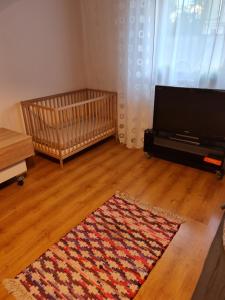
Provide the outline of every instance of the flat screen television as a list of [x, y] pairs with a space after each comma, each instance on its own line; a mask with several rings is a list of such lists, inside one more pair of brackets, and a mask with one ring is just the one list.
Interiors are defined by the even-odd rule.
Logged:
[[158, 131], [164, 131], [178, 134], [182, 134], [195, 137], [220, 140], [225, 141], [225, 90], [220, 90], [193, 88], [179, 87], [163, 86], [157, 85], [155, 89], [154, 116], [153, 121], [153, 130]]

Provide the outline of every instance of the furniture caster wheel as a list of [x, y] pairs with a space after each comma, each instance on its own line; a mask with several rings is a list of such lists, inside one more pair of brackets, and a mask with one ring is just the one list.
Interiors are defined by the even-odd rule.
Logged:
[[218, 179], [222, 179], [224, 175], [224, 171], [220, 170], [217, 170], [216, 173], [216, 175]]
[[221, 204], [221, 209], [225, 209], [225, 204], [223, 204], [222, 206]]
[[17, 183], [19, 186], [23, 186], [24, 182], [24, 176], [20, 176], [18, 177], [17, 178]]
[[146, 152], [144, 152], [146, 157], [146, 158], [150, 159], [152, 156], [150, 153]]

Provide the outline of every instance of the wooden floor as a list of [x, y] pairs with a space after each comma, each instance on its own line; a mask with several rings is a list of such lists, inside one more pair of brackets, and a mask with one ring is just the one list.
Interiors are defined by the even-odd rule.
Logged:
[[[23, 188], [13, 183], [0, 189], [0, 280], [13, 277], [38, 257], [49, 247], [111, 196], [117, 190], [124, 191], [137, 198], [140, 202], [150, 205], [155, 205], [179, 214], [187, 219], [164, 254], [155, 267], [137, 295], [135, 299], [156, 300], [183, 300], [190, 299], [211, 241], [219, 223], [222, 213], [219, 207], [225, 200], [225, 179], [219, 182], [213, 174], [154, 158], [148, 160], [141, 150], [130, 150], [112, 140], [108, 141], [76, 156], [65, 164], [62, 170], [58, 164], [40, 156], [36, 156], [34, 165], [29, 170]], [[0, 285], [0, 299], [13, 299]]]

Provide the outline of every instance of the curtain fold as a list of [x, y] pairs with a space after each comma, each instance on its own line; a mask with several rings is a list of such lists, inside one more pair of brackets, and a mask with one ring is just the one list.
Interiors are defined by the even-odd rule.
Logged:
[[119, 12], [117, 22], [117, 29], [119, 37], [118, 44], [118, 52], [119, 62], [117, 79], [118, 77], [119, 105], [119, 137], [121, 142], [126, 144], [129, 149], [133, 147], [140, 148], [143, 144], [143, 135], [144, 129], [151, 126], [152, 114], [152, 87], [152, 82], [154, 50], [155, 26], [155, 17], [156, 1], [121, 1], [119, 7]]
[[225, 0], [172, 0], [168, 1], [160, 0], [81, 0], [82, 13], [87, 85], [94, 88], [109, 89], [117, 90], [119, 95], [118, 114], [119, 140], [130, 148], [140, 148], [143, 144], [144, 129], [152, 126], [154, 99], [154, 88], [156, 84], [179, 86], [214, 88], [225, 89]]

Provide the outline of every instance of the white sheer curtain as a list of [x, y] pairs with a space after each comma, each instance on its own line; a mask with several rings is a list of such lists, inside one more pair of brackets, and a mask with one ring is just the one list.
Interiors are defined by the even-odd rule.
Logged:
[[143, 144], [143, 131], [151, 125], [152, 113], [151, 114], [152, 106], [152, 78], [154, 50], [155, 20], [155, 1], [120, 1], [119, 6], [119, 13], [117, 21], [118, 38], [118, 45], [119, 49], [118, 54], [119, 59], [118, 70], [118, 82], [117, 86], [119, 93], [119, 137], [121, 142], [126, 144], [129, 148], [135, 147], [140, 148]]
[[225, 0], [81, 0], [83, 15], [84, 35], [87, 70], [90, 85], [100, 88], [117, 89], [119, 97], [118, 116], [119, 137], [121, 142], [126, 144], [129, 148], [134, 147], [140, 148], [143, 144], [143, 133], [145, 128], [151, 127], [154, 97], [154, 84], [217, 88], [225, 89]]

